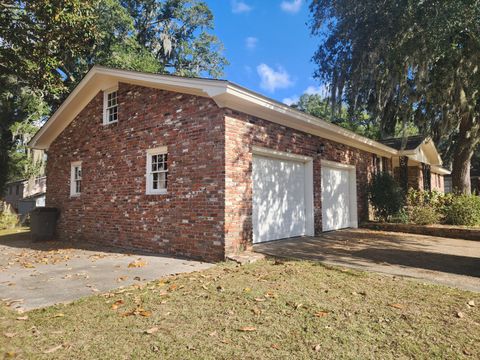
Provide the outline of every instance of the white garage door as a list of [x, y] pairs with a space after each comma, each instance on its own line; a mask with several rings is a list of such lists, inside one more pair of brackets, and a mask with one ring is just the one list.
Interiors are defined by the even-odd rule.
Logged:
[[356, 186], [355, 173], [353, 169], [324, 165], [323, 161], [321, 170], [322, 176], [322, 231], [329, 231], [356, 226], [356, 193], [355, 188]]
[[305, 193], [305, 163], [301, 162], [254, 155], [253, 160], [253, 219], [253, 242], [258, 243], [272, 240], [305, 235], [307, 224]]

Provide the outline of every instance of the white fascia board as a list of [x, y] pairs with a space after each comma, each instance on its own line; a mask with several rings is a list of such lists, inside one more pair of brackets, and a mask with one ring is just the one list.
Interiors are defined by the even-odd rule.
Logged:
[[407, 150], [399, 151], [399, 156], [407, 156], [409, 159], [424, 163], [429, 164], [433, 166], [441, 166], [443, 163], [441, 158], [432, 140], [427, 138], [427, 141], [423, 143], [416, 148], [412, 150]]
[[229, 84], [226, 92], [213, 98], [220, 107], [226, 107], [251, 115], [277, 123], [281, 125], [302, 131], [327, 139], [331, 140], [383, 156], [390, 158], [393, 156], [398, 156], [398, 151], [383, 144], [367, 138], [318, 118], [304, 113], [268, 98], [245, 89], [233, 84]]
[[158, 87], [164, 89], [172, 89], [172, 91], [191, 93], [198, 95], [202, 94], [205, 97], [213, 97], [225, 92], [228, 84], [228, 82], [224, 80], [205, 79], [195, 78], [186, 78], [177, 76], [165, 75], [161, 75], [124, 70], [119, 70], [97, 66], [93, 68], [98, 72], [100, 72], [105, 75], [114, 77], [118, 82], [122, 82], [141, 85], [149, 87]]
[[440, 166], [434, 165], [432, 165], [431, 170], [433, 172], [442, 175], [450, 175], [451, 173], [451, 171]]

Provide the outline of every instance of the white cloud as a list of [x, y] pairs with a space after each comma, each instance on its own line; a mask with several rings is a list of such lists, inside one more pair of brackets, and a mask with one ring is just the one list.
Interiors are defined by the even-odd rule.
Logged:
[[281, 5], [280, 6], [283, 11], [288, 12], [293, 14], [299, 12], [300, 9], [302, 5], [302, 0], [293, 0], [291, 1], [282, 1]]
[[231, 2], [232, 12], [235, 13], [243, 13], [250, 12], [252, 9], [252, 7], [243, 1], [239, 0], [232, 0]]
[[287, 71], [278, 65], [276, 70], [263, 63], [257, 66], [257, 72], [260, 77], [261, 81], [260, 86], [261, 88], [270, 92], [273, 92], [277, 89], [287, 88], [293, 85], [293, 81]]
[[[329, 93], [328, 87], [326, 84], [322, 84], [319, 86], [308, 86], [304, 91], [302, 94], [313, 95], [319, 95], [323, 98], [324, 98], [328, 97]], [[289, 106], [296, 103], [300, 100], [300, 96], [296, 95], [291, 96], [283, 99], [282, 102], [287, 105]]]
[[310, 86], [305, 89], [304, 94], [313, 95], [315, 94], [322, 95], [322, 97], [324, 97], [328, 96], [329, 91], [328, 90], [328, 86], [324, 84], [323, 84], [319, 86]]
[[282, 102], [287, 105], [290, 106], [293, 104], [298, 103], [299, 99], [299, 96], [294, 95], [294, 96], [286, 98], [283, 99]]
[[245, 40], [245, 45], [247, 49], [251, 50], [255, 49], [258, 43], [258, 38], [254, 37], [247, 37]]

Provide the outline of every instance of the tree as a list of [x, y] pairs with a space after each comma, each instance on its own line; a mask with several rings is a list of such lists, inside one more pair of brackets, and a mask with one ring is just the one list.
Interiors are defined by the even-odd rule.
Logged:
[[[0, 6], [0, 190], [8, 179], [23, 177], [35, 171], [37, 164], [30, 162], [29, 152], [25, 145], [37, 125], [43, 120], [50, 110], [58, 106], [72, 88], [77, 84], [92, 65], [96, 64], [155, 73], [170, 73], [189, 76], [207, 75], [219, 77], [227, 60], [221, 54], [222, 46], [216, 37], [208, 33], [213, 27], [213, 16], [204, 2], [197, 0], [140, 0], [136, 1], [100, 0], [3, 0]], [[27, 99], [33, 104], [37, 106], [27, 106]]]
[[39, 95], [29, 90], [18, 82], [14, 75], [0, 77], [0, 186], [0, 193], [7, 181], [30, 177], [38, 174], [41, 169], [42, 164], [32, 161], [30, 150], [25, 146], [29, 140], [38, 129], [37, 120], [45, 116], [48, 112], [49, 108]]
[[48, 101], [61, 98], [68, 89], [66, 81], [68, 73], [63, 64], [86, 57], [91, 51], [97, 35], [96, 21], [97, 15], [94, 10], [95, 0], [31, 0], [27, 1], [15, 0], [5, 0], [0, 3], [0, 75], [14, 75], [21, 85], [29, 87], [32, 91], [41, 92], [43, 97]]
[[184, 76], [197, 76], [203, 73], [215, 78], [221, 76], [223, 68], [228, 62], [222, 55], [223, 47], [216, 37], [207, 31], [213, 29], [213, 15], [206, 4], [202, 1], [196, 0], [120, 0], [122, 4], [134, 20], [137, 42], [155, 56], [164, 71]]
[[389, 0], [380, 2], [375, 0], [313, 0], [310, 6], [313, 18], [311, 26], [313, 33], [326, 38], [313, 57], [318, 67], [315, 76], [332, 85], [331, 106], [337, 113], [343, 103], [347, 105], [352, 118], [365, 111], [378, 120], [382, 137], [392, 136], [398, 124], [414, 123], [422, 133], [432, 135], [436, 141], [448, 139], [453, 155], [453, 186], [460, 192], [470, 192], [470, 164], [472, 155], [480, 140], [480, 100], [478, 93], [480, 86], [479, 60], [480, 56], [480, 0], [442, 0], [405, 1]]
[[[329, 105], [329, 101], [318, 94], [303, 94], [297, 103], [291, 105], [292, 107], [309, 114], [330, 122], [354, 132], [360, 135], [376, 140], [380, 140], [380, 125], [376, 119], [365, 112], [361, 114], [357, 114], [355, 118], [351, 118], [346, 108], [343, 105], [338, 113], [338, 111], [332, 114], [332, 109]], [[393, 136], [400, 136], [404, 134], [408, 136], [417, 134], [418, 130], [412, 123], [408, 123], [405, 127], [397, 126], [394, 130]]]

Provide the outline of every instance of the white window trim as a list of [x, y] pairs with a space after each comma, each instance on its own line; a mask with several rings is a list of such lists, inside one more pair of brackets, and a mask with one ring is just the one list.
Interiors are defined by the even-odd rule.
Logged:
[[[151, 175], [151, 159], [153, 155], [157, 155], [168, 154], [168, 149], [166, 145], [161, 147], [153, 148], [147, 150], [146, 169], [146, 195], [161, 195], [167, 193], [167, 189], [153, 189], [152, 179], [150, 175]], [[168, 171], [169, 171], [167, 166], [167, 178], [168, 176]], [[167, 182], [168, 185], [168, 179]]]
[[[118, 85], [114, 87], [110, 88], [103, 91], [104, 96], [103, 97], [103, 125], [108, 125], [116, 123], [118, 123], [118, 117], [116, 121], [109, 122], [109, 118], [107, 109], [108, 99], [108, 95], [114, 92], [118, 91]], [[119, 107], [118, 100], [118, 92], [117, 95], [117, 107]]]
[[[70, 196], [73, 197], [77, 197], [81, 195], [81, 192], [76, 192], [75, 172], [75, 167], [79, 167], [83, 170], [82, 167], [82, 162], [80, 161], [76, 161], [71, 163], [71, 167], [70, 186]], [[82, 170], [82, 176], [81, 180], [83, 183], [83, 172]], [[83, 186], [83, 184], [82, 183], [82, 188]]]

